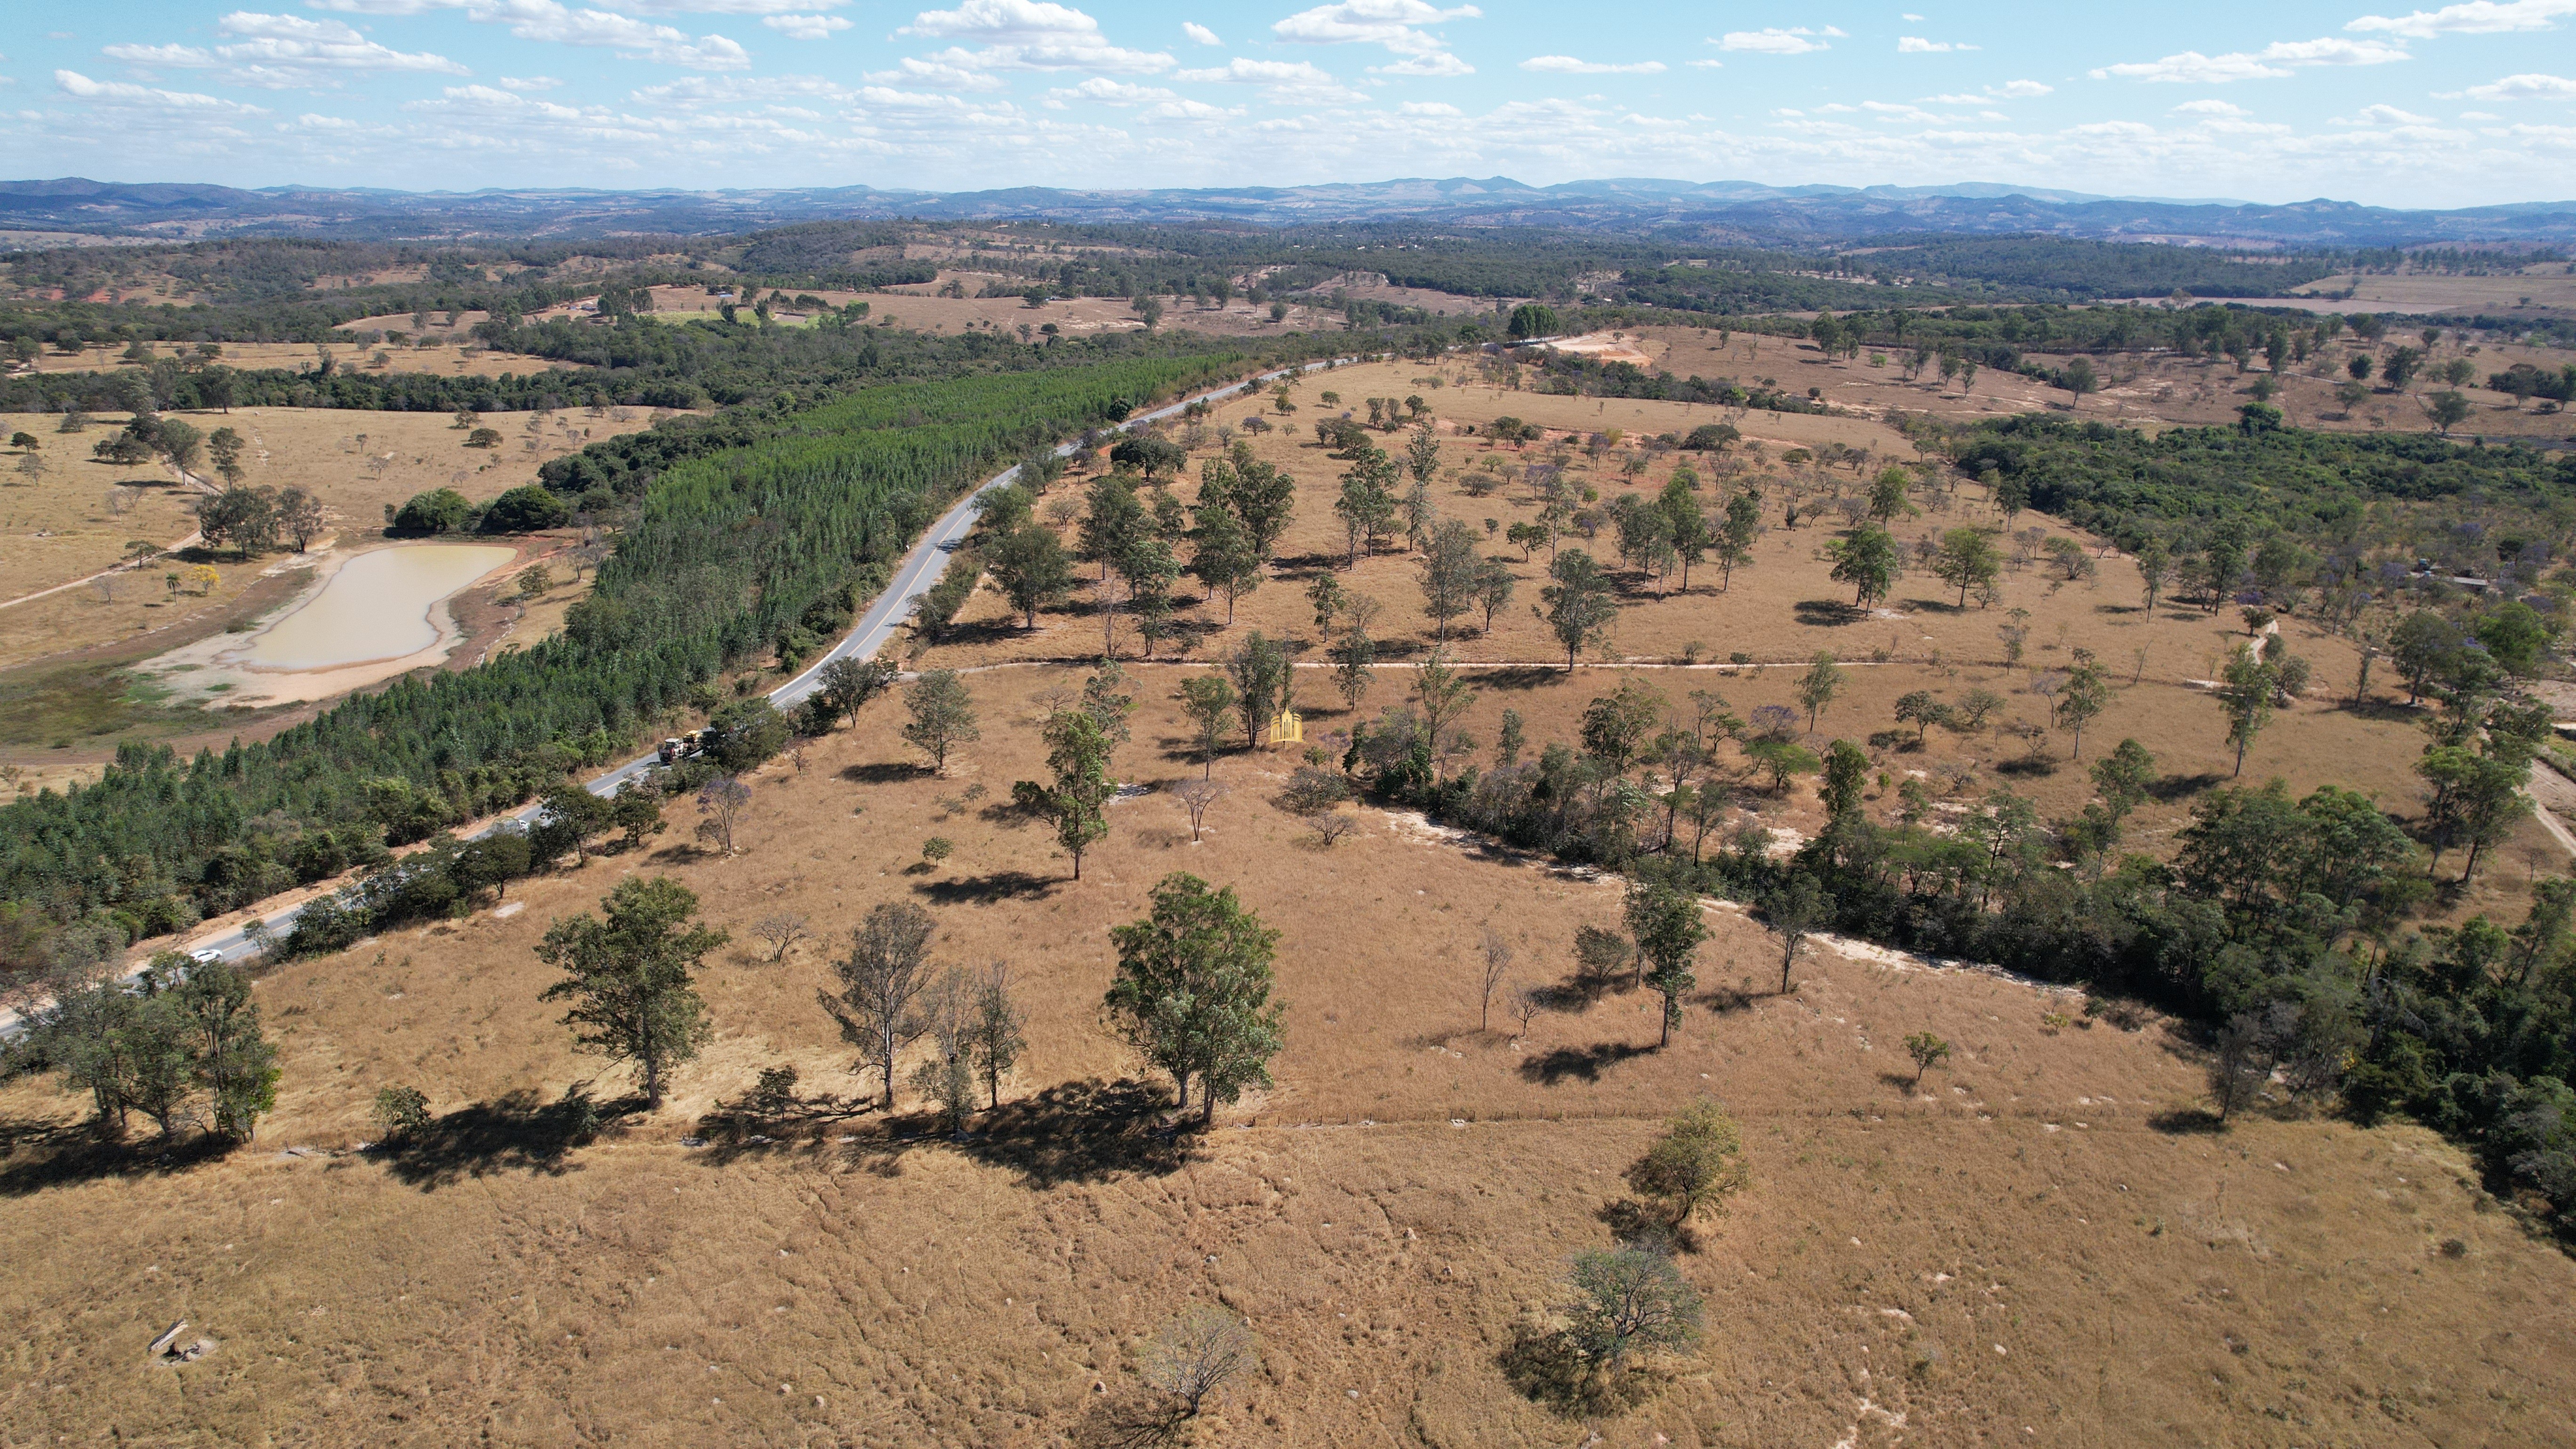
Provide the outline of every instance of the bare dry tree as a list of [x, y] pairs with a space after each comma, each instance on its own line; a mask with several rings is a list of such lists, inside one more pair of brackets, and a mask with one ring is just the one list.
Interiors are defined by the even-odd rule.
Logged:
[[1257, 1340], [1239, 1316], [1202, 1304], [1166, 1323], [1145, 1351], [1141, 1377], [1152, 1387], [1181, 1399], [1186, 1417], [1197, 1417], [1205, 1401], [1221, 1392], [1229, 1383], [1258, 1369], [1261, 1360]]
[[1525, 1039], [1535, 1018], [1551, 1009], [1553, 999], [1545, 987], [1534, 985], [1525, 985], [1515, 990], [1509, 999], [1508, 1010], [1518, 1020], [1520, 1028], [1519, 1036]]
[[1198, 780], [1185, 780], [1173, 787], [1173, 792], [1184, 804], [1190, 816], [1193, 842], [1199, 841], [1206, 811], [1213, 802], [1227, 792], [1227, 787], [1210, 779], [1203, 778]]
[[755, 926], [755, 933], [771, 946], [770, 962], [774, 964], [783, 960], [788, 951], [798, 942], [812, 936], [808, 919], [804, 915], [788, 912], [777, 912], [762, 917]]
[[1490, 1007], [1495, 994], [1508, 974], [1514, 958], [1513, 947], [1497, 932], [1489, 928], [1482, 933], [1480, 969], [1478, 979], [1480, 998], [1479, 1033], [1486, 1031], [1489, 1026]]

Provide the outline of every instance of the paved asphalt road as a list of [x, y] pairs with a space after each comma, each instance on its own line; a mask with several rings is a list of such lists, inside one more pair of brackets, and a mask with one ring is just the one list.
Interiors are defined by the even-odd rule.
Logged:
[[[984, 490], [1011, 483], [1019, 472], [1016, 465], [987, 480], [964, 497], [931, 526], [901, 564], [892, 583], [861, 616], [848, 635], [804, 672], [772, 692], [769, 697], [782, 710], [803, 700], [815, 689], [821, 668], [835, 658], [872, 658], [910, 615], [916, 598], [938, 582], [955, 550], [970, 533], [976, 517], [975, 500]], [[230, 960], [240, 960], [254, 949], [245, 925], [227, 928], [191, 942], [184, 948], [193, 954], [211, 950]], [[607, 772], [586, 784], [591, 793], [605, 797], [658, 764], [658, 756], [649, 754]], [[262, 916], [261, 922], [273, 936], [289, 930], [301, 906], [288, 906]], [[1128, 419], [1122, 429], [1181, 414], [1189, 398]], [[487, 825], [479, 834], [534, 816], [533, 805], [502, 821]], [[0, 1035], [15, 1034], [14, 1014], [0, 1014]], [[1314, 361], [1300, 370], [1313, 371], [1327, 364]], [[1285, 369], [1262, 375], [1265, 380], [1286, 375]], [[1070, 455], [1073, 444], [1059, 445], [1059, 455]]]

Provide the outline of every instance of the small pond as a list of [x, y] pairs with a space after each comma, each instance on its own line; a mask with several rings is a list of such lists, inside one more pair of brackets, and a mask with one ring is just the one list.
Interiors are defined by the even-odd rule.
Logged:
[[240, 661], [255, 668], [274, 670], [317, 670], [406, 656], [433, 647], [442, 637], [435, 611], [445, 599], [513, 559], [516, 550], [506, 546], [422, 544], [390, 547], [358, 555], [343, 565], [314, 596], [258, 634]]

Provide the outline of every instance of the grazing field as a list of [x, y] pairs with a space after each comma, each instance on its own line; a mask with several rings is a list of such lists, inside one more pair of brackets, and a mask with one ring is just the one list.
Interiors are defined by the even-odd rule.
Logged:
[[201, 433], [232, 426], [245, 440], [243, 483], [268, 488], [301, 487], [323, 501], [330, 523], [308, 550], [240, 559], [231, 551], [188, 547], [133, 568], [118, 567], [130, 544], [138, 540], [166, 550], [193, 540], [195, 503], [220, 484], [210, 467], [186, 482], [163, 462], [121, 467], [89, 458], [89, 445], [122, 427], [122, 415], [101, 415], [84, 434], [59, 434], [57, 418], [0, 414], [0, 432], [26, 431], [39, 439], [43, 470], [34, 477], [0, 463], [0, 570], [10, 599], [41, 594], [0, 610], [0, 748], [93, 740], [131, 724], [186, 725], [186, 717], [148, 719], [155, 700], [130, 693], [117, 671], [134, 662], [258, 617], [294, 596], [312, 566], [382, 534], [386, 509], [424, 490], [451, 486], [478, 503], [534, 479], [538, 463], [645, 423], [646, 409], [617, 409], [596, 419], [581, 410], [502, 417], [508, 439], [498, 448], [476, 449], [448, 415], [244, 407], [231, 412], [184, 415]]
[[2348, 312], [2476, 313], [2509, 316], [2520, 311], [2538, 318], [2576, 314], [2576, 271], [2557, 261], [2484, 276], [2412, 271], [2341, 274], [2297, 289], [2293, 295], [2310, 300], [2318, 309]]
[[[302, 371], [313, 368], [327, 355], [335, 367], [352, 372], [430, 373], [445, 376], [496, 377], [506, 373], [524, 376], [566, 366], [549, 360], [490, 350], [467, 342], [466, 331], [486, 318], [483, 313], [462, 313], [454, 327], [434, 326], [405, 342], [386, 342], [371, 346], [351, 340], [324, 344], [240, 342], [224, 343], [219, 364], [237, 369]], [[11, 371], [112, 373], [130, 366], [120, 349], [94, 349], [72, 358], [49, 352], [30, 367]], [[408, 317], [367, 319], [345, 324], [341, 330], [351, 333], [387, 328], [409, 329]], [[186, 345], [166, 344], [154, 349], [164, 355], [192, 356]], [[419, 339], [428, 339], [432, 345], [419, 345]]]
[[[286, 1070], [278, 1110], [254, 1145], [221, 1162], [93, 1176], [49, 1134], [83, 1105], [33, 1081], [0, 1092], [16, 1154], [0, 1172], [0, 1242], [18, 1265], [0, 1297], [21, 1331], [2, 1411], [25, 1432], [381, 1443], [1093, 1443], [1132, 1387], [1141, 1338], [1191, 1303], [1219, 1303], [1261, 1335], [1264, 1369], [1201, 1427], [1210, 1442], [1721, 1445], [2008, 1441], [2197, 1444], [2535, 1442], [2569, 1394], [2576, 1267], [2484, 1197], [2458, 1153], [2423, 1131], [2251, 1116], [2223, 1135], [2194, 1130], [2199, 1050], [2152, 1016], [2086, 1022], [2075, 995], [1838, 944], [1814, 950], [1779, 993], [1777, 948], [1759, 927], [1716, 907], [1682, 1029], [1658, 1052], [1652, 997], [1611, 983], [1569, 990], [1523, 1034], [1502, 1012], [1478, 1030], [1474, 962], [1489, 927], [1514, 948], [1512, 980], [1573, 987], [1572, 932], [1616, 917], [1618, 888], [1376, 813], [1330, 850], [1267, 802], [1290, 760], [1229, 751], [1201, 842], [1163, 786], [1197, 772], [1156, 672], [1130, 671], [1140, 705], [1118, 774], [1153, 790], [1119, 802], [1077, 885], [1045, 834], [994, 803], [1041, 767], [1040, 698], [1080, 676], [1024, 667], [969, 676], [984, 733], [937, 779], [899, 739], [893, 703], [758, 776], [733, 858], [669, 842], [513, 886], [507, 905], [279, 969], [256, 988]], [[1585, 1422], [1516, 1389], [1515, 1329], [1543, 1315], [1567, 1254], [1611, 1241], [1626, 1168], [1665, 1113], [1708, 1094], [1744, 1122], [1752, 1185], [1679, 1262], [1710, 1304], [1708, 1341], [1639, 1408]], [[1134, 1112], [1160, 1090], [1097, 1018], [1110, 964], [1102, 928], [1138, 916], [1152, 882], [1181, 868], [1230, 885], [1277, 927], [1288, 1042], [1272, 1090], [1246, 1096], [1204, 1137], [1168, 1139]], [[870, 1092], [813, 999], [840, 932], [887, 899], [929, 908], [938, 962], [1011, 964], [1031, 1043], [997, 1114], [957, 1141], [822, 1101]], [[703, 980], [717, 1035], [660, 1112], [584, 1146], [565, 1139], [568, 1088], [616, 1099], [627, 1079], [565, 1049], [533, 943], [632, 872], [673, 874], [733, 936]], [[774, 1063], [797, 1065], [810, 1116], [755, 1139], [683, 1146], [701, 1117]], [[420, 1146], [394, 1156], [355, 1152], [377, 1087], [418, 1085], [438, 1117]], [[199, 1364], [152, 1367], [143, 1346], [177, 1318], [219, 1346]], [[820, 935], [770, 963], [758, 919], [802, 912]], [[1924, 1029], [1960, 1048], [1917, 1083], [1896, 1039]], [[957, 842], [936, 869], [917, 858], [929, 834]]]

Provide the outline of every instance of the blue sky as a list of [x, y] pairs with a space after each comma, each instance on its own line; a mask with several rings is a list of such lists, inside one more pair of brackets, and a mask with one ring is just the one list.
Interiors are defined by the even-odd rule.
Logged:
[[1991, 180], [2109, 193], [2441, 206], [2576, 198], [2576, 0], [2473, 0], [2424, 8], [2186, 0], [2141, 6], [1720, 3], [1689, 5], [1348, 0], [1326, 5], [960, 0], [927, 8], [838, 0], [99, 0], [79, 5], [21, 3], [0, 64], [0, 170], [9, 175], [467, 189], [488, 186], [1208, 186], [1500, 174], [1539, 184], [1610, 175], [1862, 185]]

